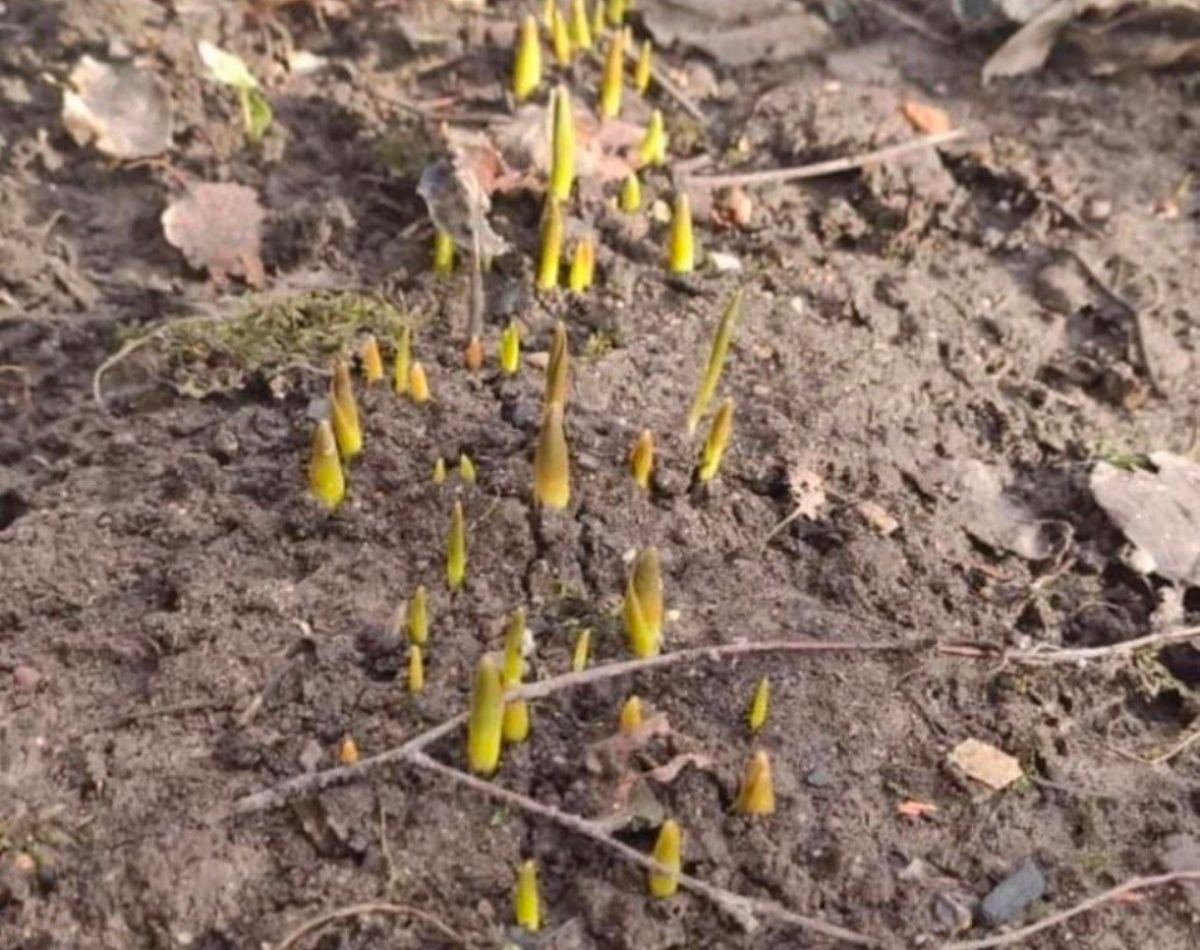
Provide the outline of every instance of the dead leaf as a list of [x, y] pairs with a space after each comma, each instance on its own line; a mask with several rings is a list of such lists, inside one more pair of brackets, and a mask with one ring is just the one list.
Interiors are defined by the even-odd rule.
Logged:
[[940, 134], [952, 130], [953, 124], [947, 112], [940, 108], [913, 100], [908, 100], [903, 103], [902, 109], [905, 117], [915, 131], [927, 134]]
[[946, 462], [938, 467], [947, 484], [948, 492], [955, 497], [949, 512], [967, 533], [992, 549], [1010, 551], [1028, 560], [1034, 561], [1047, 559], [1054, 551], [1052, 523], [1038, 518], [1023, 502], [1006, 490], [1003, 479], [1004, 470], [975, 459], [960, 459]]
[[661, 784], [669, 784], [673, 782], [684, 768], [690, 765], [699, 770], [708, 770], [713, 766], [711, 757], [703, 753], [691, 752], [678, 754], [667, 762], [642, 774], [642, 778], [653, 780]]
[[166, 240], [180, 250], [193, 268], [207, 270], [214, 283], [221, 285], [232, 275], [241, 275], [250, 286], [260, 287], [264, 280], [264, 271], [260, 248], [263, 210], [253, 189], [233, 183], [202, 183], [193, 186], [184, 196], [172, 202], [162, 214], [162, 224]]
[[966, 739], [949, 754], [949, 764], [970, 778], [994, 790], [1001, 790], [1024, 776], [1019, 760], [989, 744], [976, 739]]
[[492, 229], [487, 217], [491, 208], [490, 193], [507, 188], [515, 176], [489, 138], [482, 133], [461, 131], [444, 125], [440, 131], [449, 155], [425, 168], [416, 190], [425, 202], [431, 219], [437, 228], [451, 236], [457, 246], [470, 253], [477, 247], [483, 257], [494, 257], [508, 248], [507, 242]]
[[69, 76], [72, 88], [64, 91], [62, 116], [65, 126], [77, 144], [83, 145], [93, 141], [98, 150], [113, 157], [124, 159], [144, 158], [160, 154], [170, 146], [173, 121], [171, 101], [165, 84], [154, 74], [127, 63], [109, 65], [85, 55]]
[[640, 726], [627, 733], [618, 733], [589, 745], [585, 753], [585, 765], [591, 772], [623, 775], [629, 771], [629, 760], [634, 753], [642, 748], [654, 738], [674, 734], [665, 713], [656, 713], [645, 718]]
[[788, 479], [794, 507], [791, 517], [804, 517], [810, 520], [815, 520], [826, 501], [823, 478], [813, 471], [803, 469], [789, 472]]
[[935, 804], [916, 800], [906, 800], [897, 805], [897, 814], [904, 817], [915, 819], [933, 815], [939, 810]]
[[[634, 153], [644, 135], [643, 127], [616, 119], [600, 122], [596, 115], [577, 100], [572, 104], [576, 130], [576, 176], [581, 179], [597, 179], [601, 184], [623, 180], [637, 165]], [[528, 105], [521, 108], [511, 117], [491, 125], [489, 131], [503, 162], [518, 174], [500, 184], [506, 186], [488, 190], [508, 190], [512, 188], [542, 188], [551, 163], [550, 124], [546, 106]]]

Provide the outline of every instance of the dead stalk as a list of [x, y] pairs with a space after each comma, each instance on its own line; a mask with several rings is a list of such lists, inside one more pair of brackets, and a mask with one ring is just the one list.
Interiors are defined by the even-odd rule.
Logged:
[[275, 946], [273, 950], [288, 950], [306, 936], [323, 928], [333, 922], [350, 918], [372, 914], [410, 917], [423, 922], [460, 946], [467, 946], [467, 940], [432, 914], [410, 906], [386, 902], [372, 901], [347, 906], [324, 912], [306, 921], [291, 931]]

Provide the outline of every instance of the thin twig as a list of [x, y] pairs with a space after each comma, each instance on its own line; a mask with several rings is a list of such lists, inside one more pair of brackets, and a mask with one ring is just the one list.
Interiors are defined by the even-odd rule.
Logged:
[[461, 946], [467, 946], [467, 941], [459, 934], [432, 914], [410, 906], [388, 902], [372, 901], [347, 906], [324, 912], [310, 919], [291, 931], [275, 946], [273, 950], [287, 950], [295, 945], [304, 937], [336, 921], [371, 914], [380, 914], [411, 917], [428, 925], [449, 939]]
[[[526, 812], [552, 821], [607, 848], [626, 860], [653, 871], [671, 873], [649, 856], [614, 838], [594, 822], [541, 803], [533, 799], [439, 762], [424, 753], [416, 753], [407, 760], [415, 767], [436, 773], [490, 797]], [[759, 918], [769, 918], [857, 946], [878, 946], [879, 942], [873, 938], [818, 919], [797, 914], [774, 902], [746, 896], [721, 888], [681, 872], [677, 877], [681, 886], [707, 899], [733, 919], [748, 932], [753, 932], [760, 924]]]
[[171, 705], [130, 711], [95, 727], [94, 730], [105, 730], [118, 728], [151, 718], [164, 717], [210, 711], [226, 711], [233, 703], [228, 699], [210, 699], [186, 701]]
[[938, 644], [935, 649], [939, 655], [978, 658], [997, 657], [1005, 661], [1030, 666], [1042, 666], [1068, 664], [1078, 664], [1086, 661], [1129, 655], [1142, 649], [1200, 638], [1200, 626], [1176, 630], [1166, 631], [1098, 647], [1076, 648], [1044, 648], [1036, 647], [1019, 651], [997, 651], [966, 644]]
[[1200, 880], [1200, 869], [1178, 871], [1155, 876], [1134, 878], [1085, 900], [1071, 908], [1051, 915], [1037, 922], [1002, 935], [978, 940], [960, 941], [943, 944], [939, 950], [989, 950], [1018, 943], [1035, 934], [1056, 926], [1133, 891], [1161, 886], [1183, 880]]
[[690, 176], [683, 179], [684, 186], [701, 188], [706, 187], [711, 188], [780, 183], [828, 176], [858, 169], [867, 165], [888, 160], [921, 149], [939, 146], [965, 137], [968, 133], [963, 128], [926, 136], [909, 141], [852, 156], [793, 167], [710, 176]]
[[1150, 760], [1152, 765], [1161, 765], [1168, 762], [1189, 748], [1200, 740], [1200, 727], [1194, 729], [1180, 741], [1155, 757]]
[[914, 14], [910, 13], [899, 8], [894, 5], [894, 0], [864, 0], [867, 4], [884, 16], [890, 18], [911, 30], [941, 45], [955, 45], [959, 40], [930, 26]]

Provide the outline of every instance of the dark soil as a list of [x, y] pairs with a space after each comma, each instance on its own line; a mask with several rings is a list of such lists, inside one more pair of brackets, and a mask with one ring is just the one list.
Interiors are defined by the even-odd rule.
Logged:
[[[697, 200], [702, 246], [740, 257], [745, 272], [669, 280], [658, 265], [664, 226], [640, 236], [602, 216], [599, 288], [582, 298], [531, 293], [538, 201], [529, 193], [497, 198], [494, 226], [517, 246], [489, 273], [488, 368], [473, 376], [461, 368], [464, 283], [427, 274], [431, 230], [413, 187], [429, 152], [399, 101], [454, 97], [450, 111], [502, 110], [507, 46], [471, 46], [437, 71], [418, 71], [460, 51], [459, 17], [442, 4], [293, 4], [181, 3], [12, 0], [0, 6], [0, 857], [0, 948], [265, 948], [320, 911], [375, 898], [419, 906], [481, 946], [497, 946], [510, 926], [513, 871], [524, 856], [539, 861], [549, 947], [808, 946], [808, 936], [772, 925], [749, 937], [697, 896], [651, 901], [640, 872], [568, 833], [402, 767], [281, 810], [230, 820], [236, 798], [333, 760], [345, 733], [369, 756], [464, 709], [472, 667], [518, 603], [529, 610], [537, 678], [565, 671], [577, 629], [594, 628], [595, 663], [626, 657], [616, 615], [631, 549], [656, 543], [664, 554], [669, 648], [798, 635], [913, 645], [911, 657], [783, 657], [685, 668], [560, 694], [535, 705], [531, 741], [508, 752], [496, 781], [574, 813], [603, 815], [610, 790], [585, 764], [587, 744], [611, 734], [622, 699], [635, 691], [685, 735], [645, 749], [644, 767], [699, 747], [714, 761], [652, 791], [684, 827], [689, 873], [906, 946], [937, 946], [978, 899], [1028, 856], [1047, 877], [1047, 894], [1017, 919], [1026, 923], [1198, 847], [1200, 745], [1156, 767], [1141, 761], [1183, 739], [1197, 714], [1196, 689], [1155, 658], [1029, 671], [923, 651], [932, 638], [997, 647], [1097, 645], [1142, 636], [1159, 625], [1171, 592], [1125, 566], [1121, 536], [1090, 500], [1085, 476], [1096, 457], [1194, 445], [1196, 409], [1197, 205], [1188, 193], [1164, 210], [1200, 157], [1196, 86], [1187, 75], [1134, 72], [1098, 80], [1064, 62], [1023, 80], [980, 88], [978, 72], [996, 37], [943, 46], [888, 19], [855, 14], [826, 56], [716, 74], [710, 129], [674, 155], [763, 168], [852, 154], [911, 137], [903, 102], [938, 104], [976, 138], [859, 173], [757, 190], [747, 229], [716, 229]], [[104, 410], [92, 398], [92, 374], [128, 331], [174, 316], [234, 313], [254, 292], [235, 283], [220, 292], [164, 241], [158, 217], [183, 180], [235, 181], [255, 188], [267, 213], [263, 252], [270, 295], [365, 287], [405, 301], [436, 400], [420, 408], [381, 387], [364, 396], [367, 451], [352, 473], [347, 504], [328, 517], [306, 496], [303, 473], [321, 377], [302, 367], [195, 399], [180, 392], [182, 357], [151, 345], [104, 377]], [[57, 88], [83, 53], [101, 57], [132, 51], [169, 84], [176, 115], [175, 146], [165, 160], [118, 164], [66, 136]], [[567, 319], [575, 361], [569, 419], [574, 498], [567, 514], [530, 514], [531, 459], [544, 374], [535, 365], [557, 317]], [[1200, 896], [1171, 887], [1101, 908], [1028, 942], [1043, 948], [1195, 947]], [[720, 308], [738, 285], [748, 292], [723, 390], [738, 399], [733, 444], [711, 491], [688, 486], [694, 452], [681, 427]], [[261, 149], [243, 144], [235, 100], [202, 77], [194, 42], [203, 37], [237, 52], [262, 76], [278, 122]], [[962, 504], [953, 486], [972, 460], [1010, 484], [1050, 540], [1032, 561], [1006, 549], [1007, 528]], [[743, 712], [756, 681], [770, 673], [774, 700], [762, 743], [772, 752], [780, 807], [767, 821], [729, 814], [750, 749]], [[414, 699], [403, 690], [402, 647], [385, 632], [394, 610], [419, 582], [433, 591], [426, 692]], [[440, 946], [441, 936], [411, 918], [359, 916], [301, 943], [322, 948]], [[946, 769], [948, 750], [972, 736], [1019, 756], [1029, 780], [992, 796]], [[469, 583], [461, 595], [443, 590], [444, 539], [455, 496], [469, 513]], [[656, 431], [662, 450], [654, 493], [640, 497], [623, 466], [640, 429]], [[491, 354], [511, 312], [524, 326], [527, 360], [517, 378], [500, 379]], [[1076, 255], [1144, 311], [1144, 338], [1163, 393], [1153, 392], [1130, 315], [1080, 271]], [[331, 61], [312, 76], [291, 77], [280, 64], [283, 35]], [[474, 458], [480, 483], [431, 483], [433, 460]], [[801, 501], [804, 481], [824, 484], [825, 504], [771, 532]], [[896, 812], [908, 798], [937, 804], [937, 814], [913, 821]], [[871, 501], [900, 523], [886, 535], [859, 511]], [[671, 195], [666, 173], [649, 175], [646, 198]], [[459, 737], [433, 751], [460, 765]], [[380, 157], [388, 139], [400, 142], [400, 167]], [[651, 833], [633, 828], [623, 837], [648, 850]], [[415, 51], [414, 35], [448, 42]], [[703, 63], [679, 49], [670, 66]]]

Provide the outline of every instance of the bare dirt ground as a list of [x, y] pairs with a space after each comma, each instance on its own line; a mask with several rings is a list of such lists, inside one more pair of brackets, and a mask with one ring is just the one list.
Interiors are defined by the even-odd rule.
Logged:
[[[902, 947], [994, 934], [971, 909], [1027, 857], [1042, 871], [1046, 891], [1011, 922], [1029, 923], [1127, 879], [1188, 866], [1200, 848], [1200, 744], [1151, 765], [1198, 725], [1192, 649], [1038, 668], [934, 653], [933, 640], [999, 650], [1110, 645], [1160, 630], [1169, 585], [1131, 569], [1122, 536], [1092, 499], [1086, 476], [1097, 459], [1195, 446], [1198, 209], [1187, 185], [1200, 153], [1195, 77], [1135, 70], [1096, 79], [1067, 59], [1027, 78], [981, 87], [978, 75], [996, 37], [942, 42], [857, 5], [820, 55], [734, 68], [678, 48], [662, 64], [709, 86], [703, 128], [663, 96], [676, 162], [710, 156], [705, 173], [839, 158], [915, 137], [904, 103], [938, 106], [969, 138], [846, 174], [752, 189], [749, 224], [719, 227], [703, 194], [695, 199], [700, 244], [740, 260], [743, 270], [669, 279], [659, 262], [666, 226], [644, 213], [635, 226], [584, 193], [573, 212], [600, 234], [599, 286], [584, 296], [532, 292], [540, 194], [497, 194], [492, 224], [514, 246], [488, 273], [487, 367], [474, 375], [461, 368], [464, 279], [429, 274], [430, 226], [414, 184], [436, 147], [432, 118], [504, 112], [514, 5], [468, 16], [437, 3], [258, 4], [10, 0], [0, 5], [0, 929], [0, 948], [266, 948], [321, 911], [375, 899], [422, 908], [476, 947], [801, 947], [821, 940], [773, 921], [749, 935], [696, 894], [650, 900], [642, 871], [558, 827], [401, 765], [273, 811], [230, 817], [236, 799], [310, 769], [328, 768], [345, 733], [369, 756], [464, 710], [473, 666], [518, 603], [529, 610], [535, 680], [566, 671], [576, 630], [593, 628], [596, 664], [627, 657], [616, 615], [631, 549], [656, 543], [664, 556], [668, 649], [800, 636], [905, 646], [898, 655], [784, 656], [685, 666], [556, 694], [534, 704], [531, 740], [507, 752], [496, 782], [567, 811], [598, 817], [612, 805], [608, 779], [588, 766], [587, 746], [609, 734], [630, 691], [667, 715], [675, 731], [638, 752], [642, 770], [697, 749], [711, 764], [653, 784], [621, 839], [645, 851], [663, 814], [681, 820], [688, 873]], [[415, 322], [435, 401], [419, 407], [380, 386], [363, 397], [367, 447], [339, 512], [323, 514], [304, 492], [312, 403], [325, 393], [328, 339], [245, 373], [232, 349], [151, 343], [103, 377], [103, 408], [92, 397], [93, 372], [133, 332], [169, 320], [345, 291], [379, 292]], [[135, 58], [164, 80], [174, 109], [173, 148], [158, 159], [121, 163], [72, 141], [61, 124], [61, 85], [82, 55]], [[254, 189], [264, 209], [262, 290], [210, 281], [164, 240], [159, 215], [195, 181], [233, 181]], [[1026, 942], [1100, 950], [1197, 947], [1200, 888], [1177, 884], [1108, 903]], [[556, 318], [566, 319], [576, 359], [568, 423], [575, 482], [567, 513], [530, 515], [530, 466], [544, 375], [537, 366]], [[747, 295], [723, 390], [737, 399], [733, 445], [711, 491], [688, 488], [694, 450], [681, 427], [719, 311], [737, 286]], [[245, 144], [235, 98], [206, 78], [195, 50], [201, 38], [238, 53], [261, 79], [276, 120], [260, 147]], [[295, 945], [328, 948], [457, 946], [414, 916], [352, 915]], [[430, 585], [433, 622], [424, 693], [404, 691], [402, 646], [385, 632], [394, 610], [419, 582]], [[1026, 778], [994, 795], [946, 768], [947, 753], [971, 737], [1018, 757]], [[743, 764], [755, 744], [772, 753], [780, 807], [768, 820], [730, 814]], [[539, 862], [547, 925], [536, 939], [511, 931], [512, 871], [527, 856]], [[451, 597], [442, 584], [444, 539], [453, 499], [464, 500], [470, 536], [468, 587]], [[660, 435], [659, 478], [648, 497], [633, 489], [624, 460], [641, 428]], [[527, 362], [511, 380], [495, 371], [495, 339], [511, 316], [524, 327]], [[744, 703], [764, 673], [773, 680], [772, 718], [756, 742], [745, 734]], [[435, 457], [475, 459], [479, 483], [430, 481]], [[302, 76], [284, 68], [286, 42], [328, 60]], [[668, 170], [646, 176], [646, 202], [673, 194]], [[904, 8], [945, 31], [954, 26], [931, 5]], [[581, 67], [572, 81], [590, 103], [596, 70]], [[461, 766], [459, 734], [430, 751]], [[922, 818], [897, 812], [910, 800], [937, 806]], [[1190, 594], [1171, 621], [1196, 622]]]

